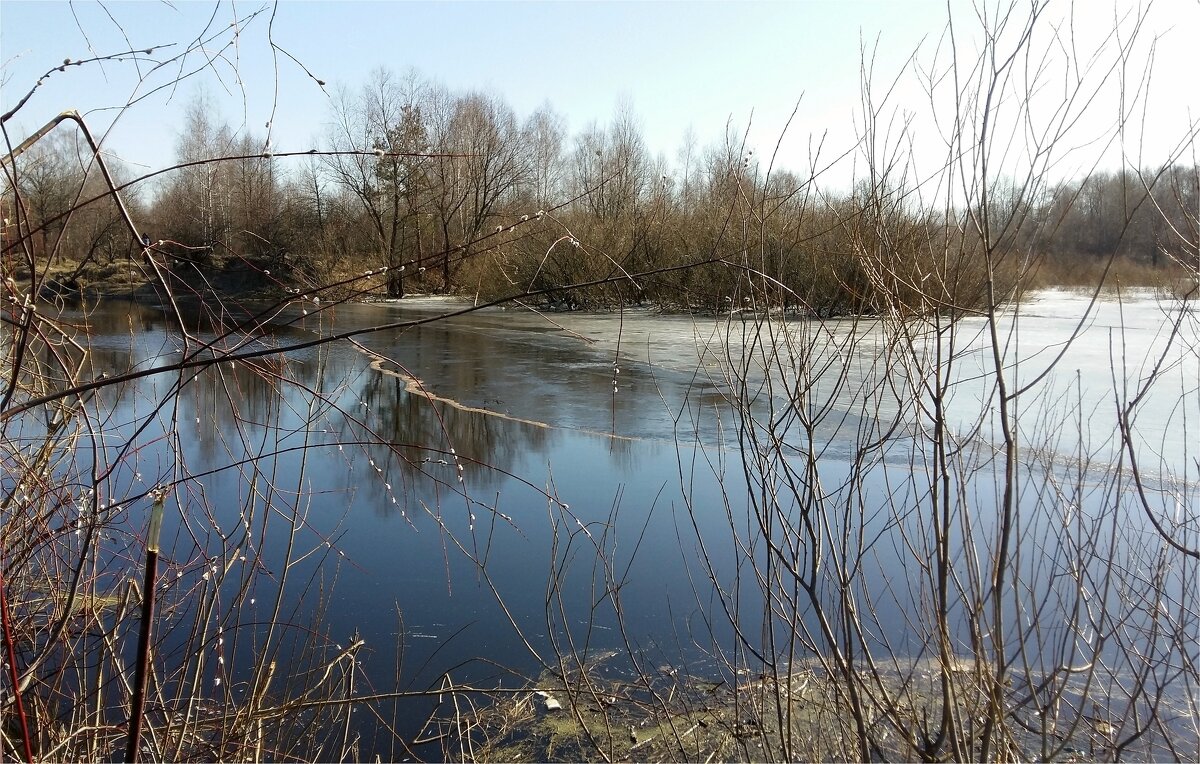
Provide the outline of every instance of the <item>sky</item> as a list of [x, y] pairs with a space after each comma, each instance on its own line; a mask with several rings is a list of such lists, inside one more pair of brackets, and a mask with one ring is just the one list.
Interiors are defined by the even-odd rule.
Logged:
[[[868, 60], [886, 145], [908, 144], [935, 167], [945, 155], [946, 106], [935, 121], [920, 71], [946, 71], [948, 13], [954, 20], [959, 57], [968, 61], [980, 47], [979, 13], [996, 5], [968, 0], [797, 0], [790, 2], [344, 2], [284, 0], [276, 4], [190, 0], [119, 2], [0, 1], [0, 111], [11, 109], [48, 70], [51, 74], [5, 128], [14, 144], [64, 109], [78, 109], [104, 140], [105, 149], [141, 172], [171, 165], [185, 106], [203, 90], [230, 126], [262, 138], [269, 120], [274, 151], [308, 150], [324, 135], [337, 87], [359, 88], [379, 66], [400, 74], [411, 68], [452, 89], [498, 92], [522, 117], [546, 103], [564, 116], [570, 133], [610, 120], [618, 104], [628, 104], [638, 116], [650, 153], [675, 163], [689, 129], [701, 148], [719, 141], [728, 127], [746, 133], [759, 158], [778, 151], [776, 163], [804, 175], [819, 144], [821, 162], [850, 151], [837, 171], [842, 179], [861, 171], [864, 103], [860, 94], [864, 57]], [[1119, 163], [1121, 149], [1136, 164], [1160, 162], [1200, 118], [1196, 40], [1200, 38], [1200, 0], [1158, 0], [1151, 7], [1125, 71], [1135, 80], [1153, 42], [1155, 67], [1143, 113], [1120, 150], [1099, 139], [1120, 109], [1115, 88], [1098, 95], [1096, 112], [1073, 126], [1080, 146], [1059, 168], [1064, 174], [1088, 168], [1107, 147], [1107, 164]], [[1133, 1], [1090, 0], [1076, 4], [1051, 0], [1045, 14], [1062, 32], [1057, 43], [1047, 35], [1037, 39], [1038, 50], [1054, 50], [1070, 39], [1079, 51], [1117, 48], [1103, 43], [1117, 16], [1142, 7]], [[1037, 112], [1051, 118], [1066, 100], [1060, 76], [1037, 80], [1041, 60], [1023, 60], [1023, 75], [1038, 93]], [[138, 62], [112, 60], [53, 70], [63, 62], [155, 47]], [[205, 37], [213, 38], [182, 60], [152, 68]], [[1090, 77], [1108, 66], [1103, 55], [1089, 67], [1085, 55], [1078, 65]], [[907, 120], [911, 129], [901, 138], [895, 127]], [[190, 74], [177, 87], [168, 85], [180, 74]], [[143, 97], [128, 109], [112, 108]]]

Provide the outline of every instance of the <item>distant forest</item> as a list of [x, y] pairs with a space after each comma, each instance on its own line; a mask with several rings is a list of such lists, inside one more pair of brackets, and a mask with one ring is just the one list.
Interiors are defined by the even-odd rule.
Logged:
[[[547, 105], [522, 119], [499, 95], [452, 91], [411, 74], [401, 78], [380, 69], [362, 88], [335, 92], [324, 137], [308, 156], [276, 156], [261, 136], [234, 132], [201, 97], [191, 103], [177, 143], [177, 168], [125, 191], [155, 250], [178, 276], [243, 289], [295, 289], [373, 274], [352, 284], [379, 296], [399, 297], [416, 292], [457, 293], [489, 299], [531, 292], [542, 303], [562, 308], [649, 304], [682, 309], [718, 309], [750, 299], [740, 285], [753, 276], [770, 277], [782, 306], [824, 315], [884, 309], [884, 298], [912, 307], [966, 307], [980, 300], [985, 279], [982, 252], [1015, 284], [1085, 283], [1105, 267], [1133, 283], [1164, 283], [1180, 271], [1172, 243], [1190, 237], [1200, 205], [1200, 171], [1193, 163], [1096, 174], [1061, 184], [1028, 180], [989, 188], [982, 208], [940, 202], [933, 209], [900, 170], [872, 167], [851, 188], [832, 193], [822, 181], [755, 157], [732, 127], [705, 148], [687, 144], [672, 161], [650, 154], [633, 113], [620, 108], [609, 122], [569, 135], [563, 118]], [[10, 255], [19, 240], [31, 237], [40, 262], [73, 282], [140, 255], [109, 200], [66, 213], [80, 201], [105, 192], [84, 141], [61, 129], [23, 156], [17, 182], [30, 226], [19, 235], [6, 228], [4, 247]], [[4, 206], [18, 204], [8, 176]]]

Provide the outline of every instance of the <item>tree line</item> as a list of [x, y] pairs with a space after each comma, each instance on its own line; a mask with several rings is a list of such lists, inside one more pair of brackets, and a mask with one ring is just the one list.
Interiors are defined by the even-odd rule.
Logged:
[[[1091, 173], [1080, 180], [995, 187], [988, 194], [989, 231], [978, 230], [979, 211], [945, 199], [936, 206], [923, 203], [901, 173], [873, 173], [846, 190], [828, 190], [819, 178], [764, 164], [732, 126], [704, 149], [689, 138], [673, 163], [650, 153], [633, 110], [619, 106], [608, 124], [593, 123], [571, 136], [563, 117], [547, 104], [522, 119], [501, 96], [483, 91], [453, 91], [411, 72], [402, 77], [380, 68], [363, 86], [334, 93], [323, 139], [306, 157], [276, 157], [263, 137], [231, 129], [202, 95], [190, 104], [177, 141], [177, 169], [133, 188], [132, 203], [175, 272], [241, 286], [320, 284], [363, 269], [380, 271], [376, 292], [396, 299], [412, 292], [464, 293], [488, 299], [529, 292], [560, 308], [652, 304], [685, 309], [733, 307], [748, 274], [770, 274], [785, 306], [824, 315], [884, 309], [883, 294], [910, 307], [970, 306], [981, 299], [984, 276], [980, 252], [1000, 239], [1011, 256], [1011, 283], [1051, 283], [1110, 260], [1139, 267], [1137, 279], [1154, 281], [1176, 272], [1178, 232], [1192, 232], [1200, 200], [1200, 170], [1195, 164]], [[24, 205], [28, 231], [4, 230], [6, 251], [28, 238], [47, 263], [67, 263], [65, 282], [137, 255], [110, 200], [76, 207], [103, 190], [82, 143], [60, 133], [29, 152], [6, 187], [5, 206]], [[1046, 268], [1043, 278], [1027, 278], [1037, 268]]]

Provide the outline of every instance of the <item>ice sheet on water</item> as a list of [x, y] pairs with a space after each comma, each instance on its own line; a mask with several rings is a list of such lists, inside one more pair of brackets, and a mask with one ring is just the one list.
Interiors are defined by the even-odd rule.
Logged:
[[[955, 359], [943, 372], [950, 383], [947, 414], [955, 435], [995, 444], [1001, 439], [991, 325], [982, 317], [963, 318], [952, 333], [938, 333], [916, 323], [905, 327], [915, 340], [910, 347], [896, 345], [897, 327], [876, 319], [766, 321], [753, 314], [666, 315], [646, 308], [607, 313], [540, 313], [515, 309], [490, 309], [453, 319], [448, 325], [458, 338], [470, 337], [490, 355], [492, 383], [470, 374], [471, 389], [454, 390], [453, 375], [440, 371], [427, 378], [444, 395], [480, 396], [480, 403], [522, 416], [586, 430], [604, 430], [612, 420], [614, 367], [621, 370], [617, 407], [627, 415], [624, 432], [638, 437], [673, 438], [688, 406], [709, 409], [743, 377], [761, 405], [780, 413], [795, 402], [788, 395], [799, 384], [805, 392], [800, 413], [821, 412], [820, 432], [824, 442], [853, 439], [870, 419], [880, 428], [898, 420], [906, 432], [920, 427], [918, 403], [928, 403], [936, 353]], [[1126, 291], [1119, 295], [1053, 289], [1033, 293], [1003, 311], [994, 328], [1001, 352], [1007, 392], [1022, 391], [1012, 402], [1023, 441], [1068, 459], [1083, 456], [1114, 463], [1122, 446], [1116, 437], [1118, 406], [1137, 401], [1134, 431], [1139, 455], [1157, 468], [1182, 469], [1195, 454], [1193, 430], [1200, 423], [1199, 308], [1160, 298], [1151, 290]], [[439, 298], [371, 308], [391, 311], [447, 312], [470, 304]], [[442, 339], [445, 368], [459, 369], [472, 358], [454, 340]], [[422, 340], [422, 356], [430, 356], [429, 342]]]

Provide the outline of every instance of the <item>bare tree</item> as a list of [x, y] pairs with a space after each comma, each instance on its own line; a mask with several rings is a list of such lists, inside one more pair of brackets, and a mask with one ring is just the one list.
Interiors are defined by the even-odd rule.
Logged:
[[374, 235], [379, 263], [387, 268], [387, 294], [392, 297], [403, 297], [406, 266], [421, 262], [425, 254], [420, 222], [425, 186], [425, 160], [411, 155], [427, 150], [428, 141], [422, 103], [428, 87], [413, 73], [400, 83], [388, 70], [378, 69], [372, 75], [372, 80], [355, 96], [342, 89], [334, 105], [334, 121], [329, 139], [335, 154], [327, 158], [326, 164], [334, 180], [356, 198]]
[[522, 150], [530, 155], [528, 173], [523, 184], [526, 189], [521, 194], [533, 208], [544, 210], [559, 200], [565, 198], [563, 152], [566, 139], [565, 119], [547, 103], [529, 116], [523, 125], [523, 133], [520, 143]]
[[472, 255], [471, 244], [501, 215], [503, 205], [510, 201], [531, 171], [529, 156], [521, 145], [522, 135], [513, 111], [497, 97], [477, 93], [455, 96], [443, 91], [431, 98], [430, 138], [440, 154], [431, 164], [432, 210], [440, 239], [440, 260], [443, 290], [449, 292], [454, 282], [454, 264]]

